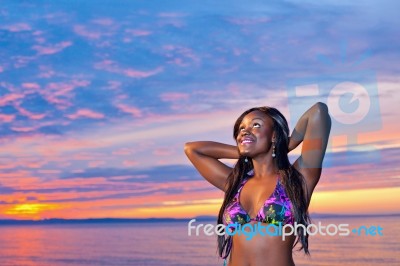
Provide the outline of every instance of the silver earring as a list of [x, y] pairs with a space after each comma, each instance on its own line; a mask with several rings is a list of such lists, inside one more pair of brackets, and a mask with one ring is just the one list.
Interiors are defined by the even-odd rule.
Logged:
[[248, 158], [246, 156], [244, 161], [246, 162], [244, 163], [248, 163]]
[[276, 157], [275, 150], [275, 145], [273, 141], [273, 145], [272, 156], [274, 159]]

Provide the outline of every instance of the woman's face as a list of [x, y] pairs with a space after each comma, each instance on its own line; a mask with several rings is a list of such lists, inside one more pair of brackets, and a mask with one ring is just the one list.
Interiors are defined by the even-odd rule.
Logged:
[[245, 116], [241, 122], [239, 129], [239, 133], [236, 139], [240, 154], [246, 156], [253, 158], [259, 155], [266, 154], [271, 148], [272, 140], [274, 135], [273, 132], [273, 122], [271, 118], [263, 112], [259, 111], [253, 111]]

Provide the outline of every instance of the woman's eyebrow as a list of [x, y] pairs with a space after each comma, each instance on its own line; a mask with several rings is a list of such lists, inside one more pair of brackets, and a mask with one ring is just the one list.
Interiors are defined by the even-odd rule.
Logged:
[[255, 120], [262, 120], [260, 121], [265, 122], [262, 118], [258, 117], [254, 118], [249, 122], [253, 122]]
[[[254, 118], [249, 122], [253, 122], [255, 120], [262, 120], [260, 121], [265, 122], [262, 118], [258, 117]], [[243, 125], [243, 121], [240, 125], [241, 127]]]

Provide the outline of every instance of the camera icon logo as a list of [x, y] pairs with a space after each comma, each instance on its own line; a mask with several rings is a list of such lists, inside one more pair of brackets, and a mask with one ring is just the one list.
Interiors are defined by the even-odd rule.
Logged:
[[[344, 72], [336, 72], [326, 75], [293, 79], [287, 81], [288, 104], [290, 116], [290, 127], [293, 128], [302, 114], [312, 105], [318, 101], [326, 103], [328, 107], [332, 120], [331, 136], [324, 161], [324, 167], [352, 164], [356, 164], [376, 162], [380, 160], [380, 155], [378, 150], [370, 145], [358, 143], [358, 134], [380, 130], [382, 126], [381, 116], [379, 104], [379, 97], [377, 88], [376, 73], [370, 70], [358, 71], [348, 71]], [[344, 147], [340, 147], [341, 152], [332, 153], [332, 136], [347, 136], [347, 145]]]
[[343, 82], [336, 85], [331, 90], [327, 100], [327, 104], [332, 107], [331, 112], [333, 116], [339, 123], [344, 124], [356, 124], [362, 122], [365, 117], [367, 116], [371, 106], [371, 101], [367, 90], [361, 84], [347, 81], [348, 82]]

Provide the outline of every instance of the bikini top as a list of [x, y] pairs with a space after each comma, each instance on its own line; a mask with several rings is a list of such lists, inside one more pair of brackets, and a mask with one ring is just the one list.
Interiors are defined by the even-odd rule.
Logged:
[[241, 183], [237, 192], [232, 201], [225, 208], [223, 216], [223, 222], [226, 226], [232, 223], [245, 224], [251, 221], [256, 221], [264, 223], [279, 225], [280, 222], [282, 225], [289, 224], [294, 224], [293, 206], [286, 192], [279, 176], [274, 190], [269, 198], [268, 197], [254, 219], [249, 214], [245, 211], [240, 202], [240, 193], [246, 183], [252, 176], [253, 171], [250, 171]]

